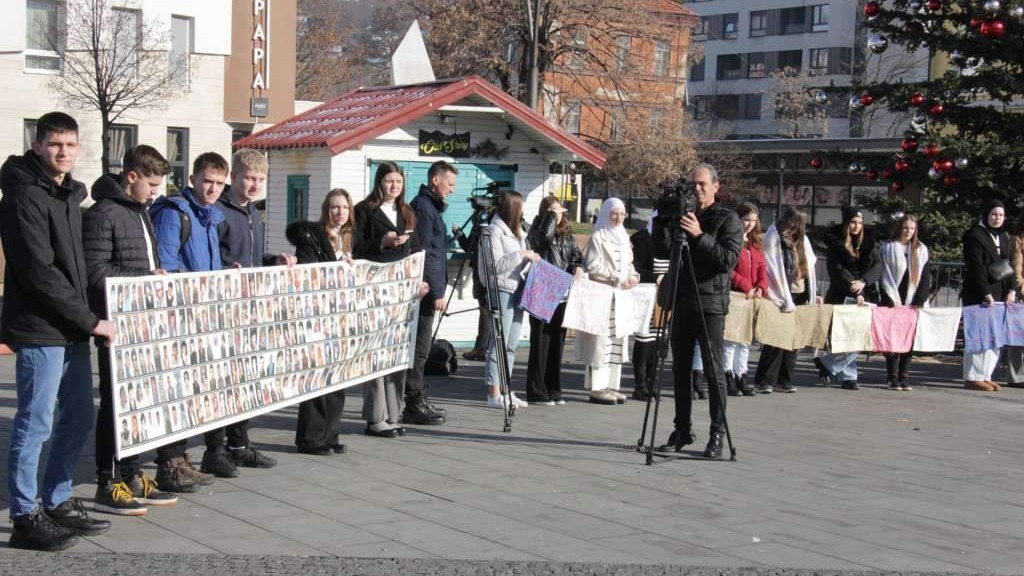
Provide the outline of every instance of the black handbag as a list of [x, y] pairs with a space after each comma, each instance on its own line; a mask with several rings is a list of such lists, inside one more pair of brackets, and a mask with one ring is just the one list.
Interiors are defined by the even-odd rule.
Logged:
[[1013, 269], [1008, 260], [1004, 258], [1001, 258], [991, 263], [988, 267], [988, 273], [992, 282], [1000, 282], [1013, 275]]

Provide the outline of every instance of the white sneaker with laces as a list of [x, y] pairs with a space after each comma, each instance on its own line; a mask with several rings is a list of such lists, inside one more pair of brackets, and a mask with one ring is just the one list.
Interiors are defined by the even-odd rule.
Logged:
[[[506, 404], [506, 396], [504, 395], [492, 396], [488, 395], [487, 402], [487, 406], [490, 408], [505, 408]], [[511, 396], [512, 405], [518, 408], [523, 408], [528, 406], [528, 403], [516, 397], [514, 391]]]

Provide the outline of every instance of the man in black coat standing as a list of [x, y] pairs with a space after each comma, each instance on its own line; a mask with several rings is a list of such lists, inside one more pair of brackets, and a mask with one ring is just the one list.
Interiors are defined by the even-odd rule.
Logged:
[[[86, 267], [81, 243], [82, 221], [80, 205], [86, 196], [85, 186], [70, 175], [79, 151], [78, 124], [70, 115], [54, 111], [39, 117], [31, 149], [21, 156], [10, 156], [0, 169], [0, 238], [8, 261], [5, 272], [5, 294], [0, 321], [0, 340], [14, 349], [17, 409], [12, 422], [7, 467], [9, 514], [13, 524], [9, 544], [13, 548], [48, 551], [63, 550], [77, 543], [79, 535], [97, 535], [109, 529], [110, 521], [90, 519], [79, 501], [71, 495], [77, 461], [92, 425], [94, 415], [89, 342], [90, 334], [108, 343], [116, 336], [112, 323], [98, 318], [88, 307]], [[40, 459], [43, 443], [50, 440], [41, 491], [38, 485]], [[42, 508], [36, 503], [41, 494]]]
[[[168, 162], [158, 151], [148, 145], [140, 145], [124, 153], [122, 174], [101, 176], [92, 186], [92, 195], [96, 203], [83, 215], [83, 244], [88, 275], [88, 296], [91, 309], [98, 317], [107, 318], [105, 280], [109, 277], [129, 277], [165, 273], [160, 267], [154, 230], [147, 209], [170, 170]], [[97, 511], [120, 515], [141, 515], [147, 512], [146, 505], [173, 505], [177, 499], [173, 494], [159, 490], [154, 480], [139, 469], [137, 455], [119, 461], [115, 459], [115, 444], [113, 386], [109, 347], [98, 344], [100, 405], [97, 416], [95, 438], [96, 443], [95, 458], [98, 483], [94, 504]], [[122, 412], [128, 411], [129, 406], [121, 406]]]
[[447, 286], [447, 252], [448, 236], [442, 214], [446, 206], [445, 200], [455, 189], [458, 173], [455, 167], [443, 160], [433, 163], [428, 172], [428, 184], [422, 185], [418, 194], [410, 203], [416, 215], [416, 231], [425, 253], [423, 280], [429, 285], [429, 292], [420, 303], [413, 368], [408, 371], [405, 392], [405, 407], [401, 422], [408, 424], [444, 424], [446, 411], [430, 405], [427, 398], [423, 379], [426, 360], [430, 350], [435, 312], [444, 312], [446, 308], [445, 293]]
[[[680, 227], [686, 236], [693, 267], [692, 272], [687, 268], [689, 264], [684, 256], [677, 270], [671, 270], [663, 282], [669, 282], [672, 274], [679, 274], [672, 306], [673, 314], [671, 339], [675, 388], [675, 429], [661, 450], [679, 450], [695, 441], [691, 422], [692, 399], [692, 365], [694, 344], [700, 342], [705, 374], [713, 375], [709, 406], [711, 421], [709, 439], [703, 455], [709, 458], [720, 458], [725, 427], [726, 383], [722, 363], [725, 317], [729, 308], [730, 275], [738, 260], [742, 246], [743, 226], [736, 213], [721, 206], [716, 197], [720, 184], [717, 171], [711, 164], [701, 163], [691, 172], [690, 179], [694, 186], [696, 211], [681, 216]], [[654, 257], [663, 258], [669, 256], [670, 238], [661, 229], [661, 237], [654, 240], [659, 252]], [[701, 336], [706, 325], [709, 350]], [[691, 279], [691, 274], [697, 279], [696, 294]]]

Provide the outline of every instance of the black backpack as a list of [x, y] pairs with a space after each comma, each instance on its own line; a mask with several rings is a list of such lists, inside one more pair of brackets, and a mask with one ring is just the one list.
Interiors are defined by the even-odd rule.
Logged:
[[440, 376], [447, 376], [457, 371], [458, 365], [456, 353], [453, 346], [449, 341], [442, 339], [438, 339], [433, 342], [425, 364], [424, 371], [425, 375]]

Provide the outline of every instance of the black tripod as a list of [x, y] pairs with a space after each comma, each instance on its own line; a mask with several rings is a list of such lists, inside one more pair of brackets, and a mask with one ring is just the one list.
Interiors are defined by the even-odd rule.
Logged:
[[[449, 293], [445, 306], [445, 310], [441, 315], [434, 329], [431, 339], [431, 347], [436, 338], [444, 318], [473, 311], [473, 309], [461, 310], [457, 312], [448, 312], [448, 309], [455, 294], [460, 280], [467, 264], [479, 249], [473, 247], [473, 243], [470, 239], [470, 249], [465, 250], [466, 256], [461, 262], [453, 284], [451, 293]], [[468, 225], [472, 223], [474, 232], [471, 232], [471, 236], [483, 222], [484, 210], [475, 208], [473, 212], [467, 219], [459, 229], [460, 233]]]
[[[667, 291], [659, 294], [664, 294], [657, 323], [658, 376], [656, 388], [647, 400], [643, 425], [640, 438], [637, 443], [637, 451], [646, 454], [646, 464], [652, 465], [654, 456], [666, 458], [684, 459], [691, 457], [672, 453], [656, 452], [654, 448], [660, 405], [662, 384], [666, 359], [669, 349], [669, 343], [676, 314], [672, 314], [672, 309], [676, 295], [684, 253], [688, 279], [697, 303], [698, 316], [700, 320], [699, 342], [702, 349], [711, 352], [707, 327], [702, 303], [699, 297], [698, 286], [689, 245], [685, 235], [681, 230], [673, 230], [671, 256], [668, 277], [662, 280], [668, 282]], [[715, 353], [702, 354], [705, 362], [710, 359], [712, 370], [704, 370], [710, 386], [713, 386], [722, 411], [724, 428], [730, 451], [730, 461], [736, 461], [736, 450], [732, 440], [725, 409], [725, 395], [719, 387]], [[649, 444], [645, 445], [647, 438], [649, 422], [650, 426]], [[692, 394], [692, 382], [691, 389], [683, 393]], [[654, 405], [652, 417], [652, 401]]]
[[510, 432], [512, 419], [515, 413], [516, 408], [513, 403], [511, 387], [511, 367], [508, 362], [501, 312], [496, 269], [491, 250], [491, 232], [489, 224], [482, 224], [480, 230], [479, 246], [477, 252], [481, 256], [477, 266], [483, 266], [483, 270], [478, 270], [486, 287], [487, 312], [490, 316], [495, 358], [498, 367], [499, 381], [499, 391], [504, 401], [504, 421], [503, 432]]

